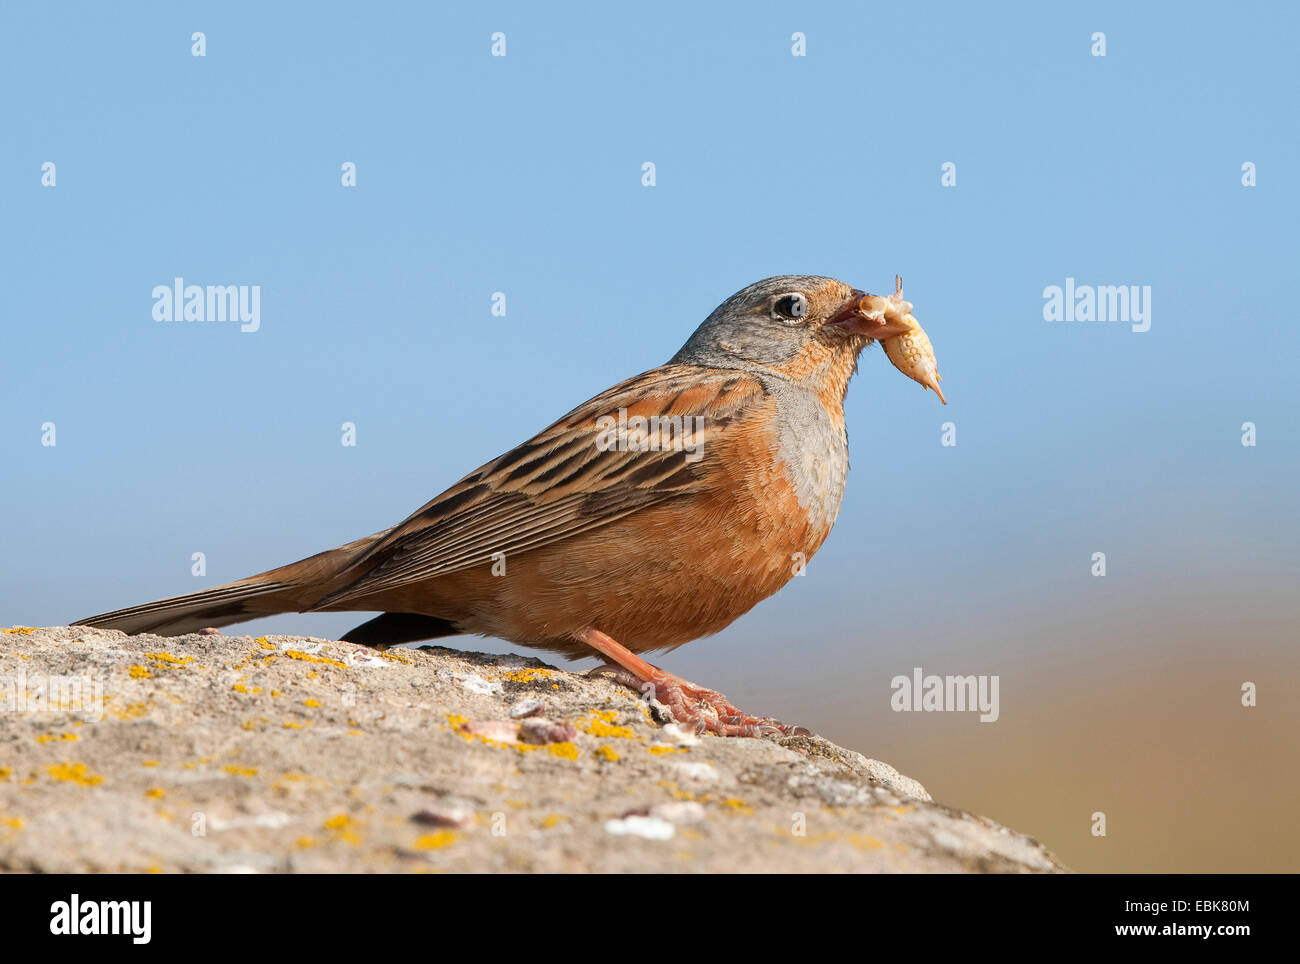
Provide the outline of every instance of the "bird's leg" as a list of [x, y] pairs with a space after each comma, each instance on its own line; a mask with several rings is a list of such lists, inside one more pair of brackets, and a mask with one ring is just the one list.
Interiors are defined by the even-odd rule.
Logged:
[[[732, 705], [722, 694], [698, 685], [653, 666], [601, 631], [588, 627], [575, 634], [576, 638], [596, 650], [610, 662], [611, 675], [620, 682], [667, 706], [678, 723], [694, 728], [698, 732], [710, 732], [720, 736], [809, 735], [809, 731], [802, 727], [786, 725], [769, 718], [750, 716]], [[591, 672], [599, 673], [608, 667], [602, 667]]]

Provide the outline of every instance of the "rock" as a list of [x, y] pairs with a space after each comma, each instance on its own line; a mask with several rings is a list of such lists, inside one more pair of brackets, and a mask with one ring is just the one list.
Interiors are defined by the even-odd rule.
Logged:
[[331, 872], [443, 870], [503, 872], [737, 871], [1056, 872], [1065, 870], [1039, 843], [985, 819], [935, 804], [920, 784], [883, 764], [814, 736], [773, 739], [724, 739], [661, 726], [638, 696], [610, 680], [567, 673], [535, 659], [490, 656], [438, 647], [380, 653], [353, 644], [301, 637], [139, 636], [82, 627], [0, 630], [0, 826], [0, 872]]

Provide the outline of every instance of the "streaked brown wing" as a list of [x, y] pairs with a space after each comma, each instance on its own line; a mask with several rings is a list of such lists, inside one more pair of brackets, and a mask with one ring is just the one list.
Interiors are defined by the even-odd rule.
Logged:
[[[587, 402], [529, 440], [473, 472], [407, 518], [349, 567], [357, 579], [315, 603], [318, 609], [470, 567], [490, 564], [495, 553], [518, 554], [610, 523], [649, 506], [704, 490], [708, 484], [704, 471], [709, 448], [729, 426], [761, 411], [766, 393], [758, 381], [741, 373], [710, 372], [671, 364], [629, 379]], [[601, 415], [618, 419], [621, 410], [628, 416], [691, 418], [697, 433], [686, 438], [704, 457], [690, 462], [680, 446], [643, 451], [621, 447], [603, 448], [596, 443], [602, 434]]]

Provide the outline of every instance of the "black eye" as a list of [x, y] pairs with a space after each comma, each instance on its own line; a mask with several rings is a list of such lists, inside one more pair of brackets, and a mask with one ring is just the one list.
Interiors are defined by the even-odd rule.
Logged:
[[788, 320], [802, 320], [807, 315], [807, 298], [801, 293], [792, 293], [780, 297], [774, 302], [773, 311], [778, 317]]

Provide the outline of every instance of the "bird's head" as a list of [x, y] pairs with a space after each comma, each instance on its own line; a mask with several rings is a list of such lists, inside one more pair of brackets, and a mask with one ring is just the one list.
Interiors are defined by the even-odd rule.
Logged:
[[899, 292], [890, 298], [869, 295], [841, 281], [827, 277], [792, 275], [768, 278], [751, 285], [731, 296], [715, 309], [671, 360], [675, 363], [728, 368], [764, 368], [798, 380], [815, 376], [833, 366], [851, 365], [870, 342], [906, 332], [909, 328], [899, 320], [900, 310], [882, 311], [880, 306], [909, 310]]

